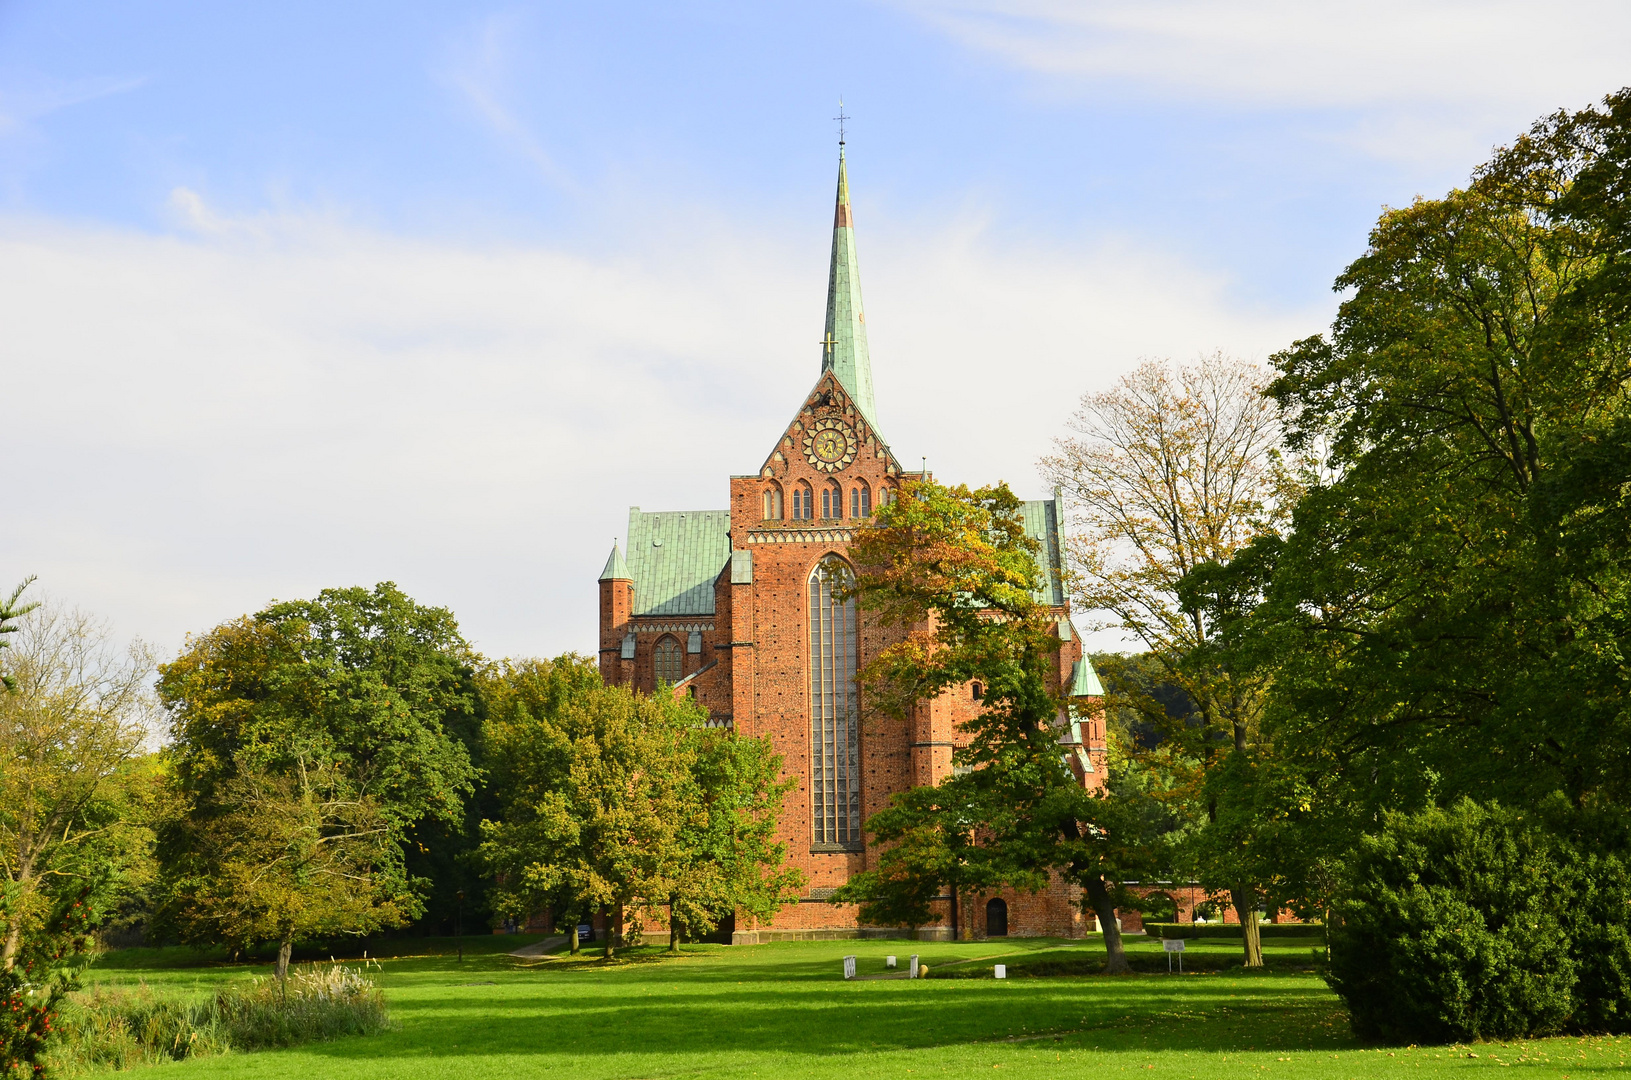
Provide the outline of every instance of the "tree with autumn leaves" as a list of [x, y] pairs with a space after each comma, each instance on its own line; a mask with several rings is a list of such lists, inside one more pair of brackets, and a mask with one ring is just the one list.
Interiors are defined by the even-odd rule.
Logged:
[[872, 526], [859, 532], [849, 551], [856, 571], [851, 591], [878, 626], [895, 630], [896, 640], [868, 662], [858, 676], [870, 716], [905, 719], [919, 704], [976, 679], [984, 686], [981, 712], [963, 726], [970, 744], [953, 752], [959, 769], [936, 785], [900, 793], [866, 825], [882, 846], [876, 867], [854, 876], [831, 898], [834, 903], [859, 903], [867, 921], [913, 925], [929, 921], [929, 903], [942, 889], [1043, 888], [1055, 873], [1082, 887], [1102, 926], [1110, 972], [1129, 971], [1115, 917], [1121, 882], [1130, 877], [1138, 854], [1124, 844], [1129, 831], [1117, 828], [1115, 806], [1083, 789], [1060, 755], [1064, 703], [1050, 683], [1059, 647], [1054, 615], [1033, 598], [1039, 583], [1038, 544], [1025, 533], [1020, 502], [1005, 485], [976, 489], [920, 481], [903, 484], [897, 500], [881, 508]]

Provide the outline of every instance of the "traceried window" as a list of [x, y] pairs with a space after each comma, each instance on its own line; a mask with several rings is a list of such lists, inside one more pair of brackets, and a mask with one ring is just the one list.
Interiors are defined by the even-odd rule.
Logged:
[[780, 485], [773, 482], [763, 493], [763, 517], [767, 520], [780, 520], [783, 515], [783, 494]]
[[862, 843], [859, 762], [859, 706], [855, 677], [857, 658], [855, 599], [839, 599], [851, 576], [845, 563], [836, 556], [827, 556], [809, 577], [809, 649], [812, 785], [812, 843], [858, 849]]
[[821, 509], [823, 518], [840, 518], [843, 514], [843, 488], [836, 482], [832, 482], [823, 486], [821, 498]]
[[793, 519], [810, 519], [814, 517], [813, 490], [806, 484], [801, 483], [794, 489], [793, 498]]
[[850, 517], [855, 518], [863, 518], [870, 517], [871, 511], [871, 494], [870, 487], [864, 482], [860, 482], [857, 486], [851, 487], [851, 506]]
[[677, 684], [682, 677], [683, 661], [683, 650], [678, 640], [669, 636], [665, 636], [657, 642], [654, 651], [655, 676], [658, 683]]

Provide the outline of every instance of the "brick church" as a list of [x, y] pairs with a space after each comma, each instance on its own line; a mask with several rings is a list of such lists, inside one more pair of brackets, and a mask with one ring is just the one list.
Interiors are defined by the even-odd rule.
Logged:
[[[843, 147], [841, 142], [825, 326], [819, 375], [756, 471], [729, 478], [729, 508], [681, 511], [630, 510], [625, 552], [615, 546], [599, 579], [600, 669], [604, 680], [650, 693], [665, 685], [694, 697], [715, 723], [752, 737], [768, 736], [798, 785], [787, 797], [781, 823], [790, 861], [805, 871], [809, 894], [765, 925], [735, 925], [733, 941], [745, 943], [792, 938], [884, 934], [890, 929], [860, 926], [856, 908], [831, 905], [824, 898], [875, 857], [862, 826], [896, 791], [937, 782], [952, 771], [952, 750], [967, 741], [958, 724], [980, 710], [980, 688], [973, 684], [926, 704], [907, 722], [868, 715], [854, 675], [888, 640], [832, 591], [830, 567], [843, 568], [851, 536], [902, 484], [925, 474], [904, 469], [878, 424]], [[1102, 691], [1071, 624], [1062, 580], [1058, 501], [1025, 502], [1026, 531], [1040, 542], [1044, 585], [1036, 598], [1056, 614], [1060, 646], [1055, 678], [1077, 704], [1060, 722], [1060, 750], [1085, 787], [1102, 786], [1106, 770], [1103, 719], [1095, 706]], [[962, 898], [956, 918], [964, 935], [1078, 935], [1093, 925], [1071, 888], [1060, 886], [1039, 895], [1004, 893]], [[948, 937], [954, 919], [947, 896], [939, 925], [921, 929], [920, 937]]]

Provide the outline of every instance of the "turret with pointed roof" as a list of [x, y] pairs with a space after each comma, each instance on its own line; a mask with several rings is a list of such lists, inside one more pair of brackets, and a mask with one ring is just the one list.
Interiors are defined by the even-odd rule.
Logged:
[[874, 394], [854, 235], [853, 219], [847, 183], [847, 172], [843, 146], [840, 142], [838, 179], [823, 351], [822, 371], [832, 370], [870, 423], [876, 425]]
[[613, 548], [601, 575], [598, 580], [602, 582], [611, 581], [633, 581], [632, 576], [629, 571], [623, 555], [615, 541]]

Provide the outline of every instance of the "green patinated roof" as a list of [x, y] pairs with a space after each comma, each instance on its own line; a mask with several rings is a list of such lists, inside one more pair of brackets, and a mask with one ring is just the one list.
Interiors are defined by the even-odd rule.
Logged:
[[625, 560], [619, 548], [614, 542], [614, 546], [603, 571], [598, 580], [602, 581], [617, 580], [632, 580]]
[[634, 614], [639, 615], [711, 615], [715, 613], [714, 581], [730, 559], [730, 511], [643, 512], [632, 506], [629, 517], [627, 566], [634, 584]]
[[1104, 696], [1104, 691], [1102, 685], [1091, 662], [1084, 657], [1074, 663], [1071, 683], [1067, 696], [1073, 698], [1091, 696]]
[[1061, 570], [1062, 551], [1060, 542], [1058, 500], [1031, 500], [1023, 503], [1022, 510], [1027, 535], [1041, 542], [1042, 547], [1038, 554], [1038, 561], [1044, 572], [1044, 585], [1032, 595], [1038, 603], [1061, 607], [1065, 602]]
[[822, 347], [822, 371], [833, 370], [869, 422], [876, 427], [875, 405], [868, 344], [859, 278], [852, 214], [847, 183], [847, 172], [843, 149], [841, 145], [825, 329]]

